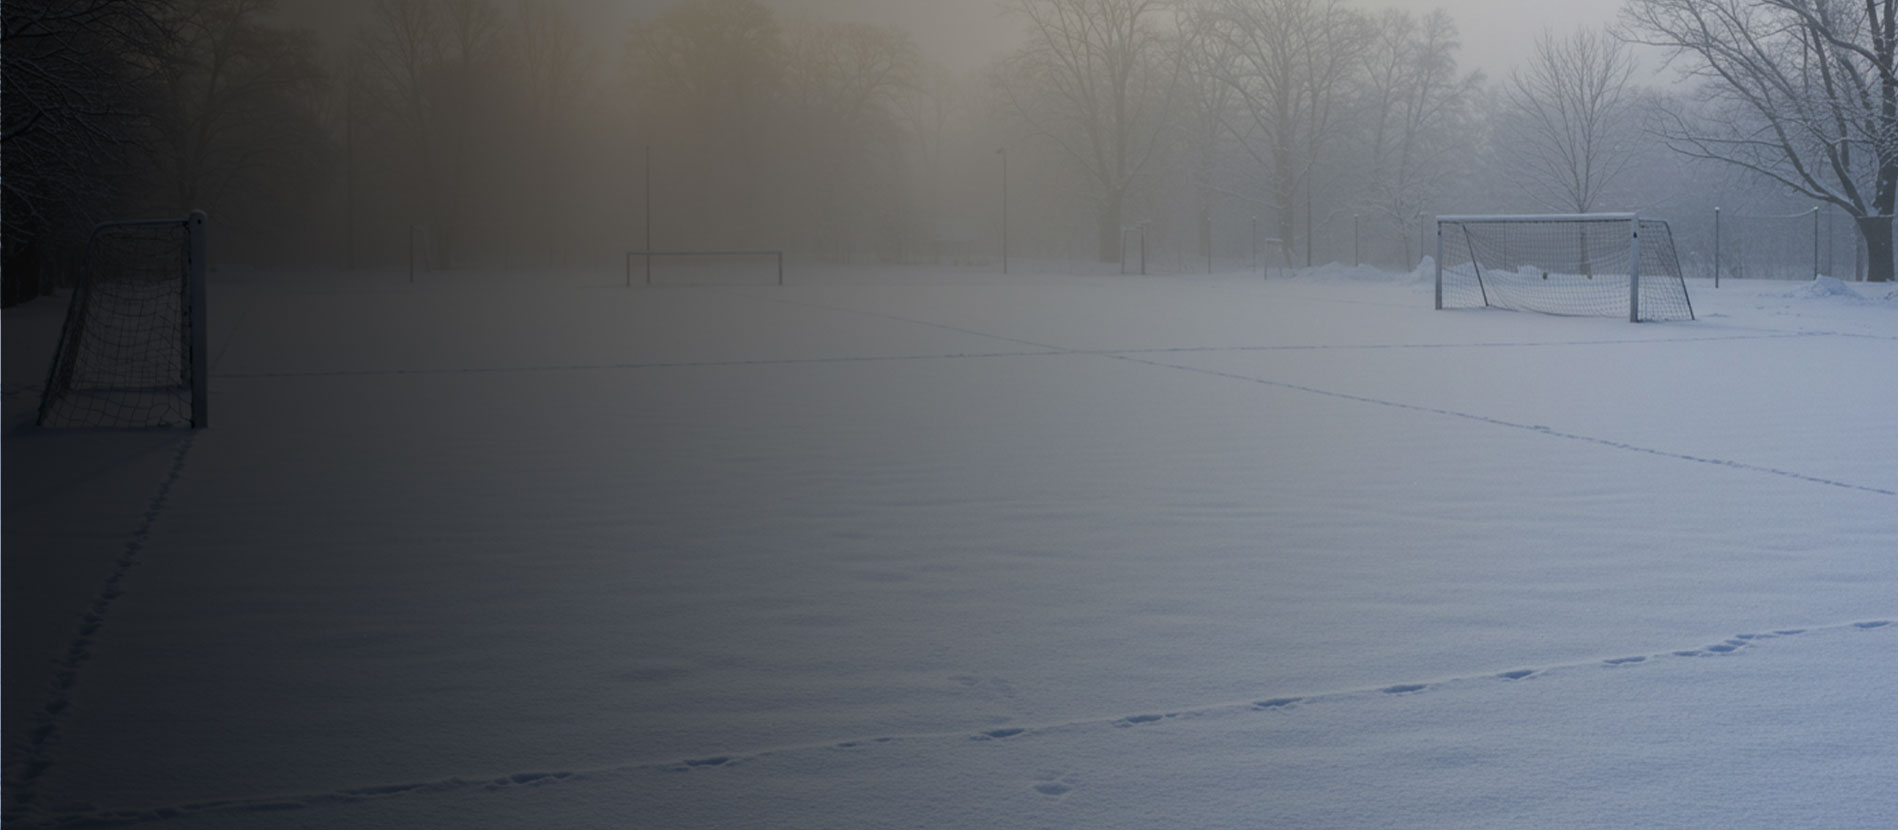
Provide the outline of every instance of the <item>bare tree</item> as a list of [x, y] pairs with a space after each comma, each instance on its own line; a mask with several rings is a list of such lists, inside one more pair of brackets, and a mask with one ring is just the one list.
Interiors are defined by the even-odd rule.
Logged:
[[1509, 118], [1501, 142], [1502, 152], [1533, 192], [1562, 210], [1586, 214], [1597, 207], [1605, 190], [1625, 171], [1632, 156], [1626, 146], [1639, 128], [1634, 118], [1630, 85], [1636, 62], [1626, 45], [1600, 30], [1581, 29], [1564, 38], [1546, 30], [1538, 36], [1527, 65], [1512, 72], [1503, 90]]
[[779, 196], [769, 179], [781, 154], [781, 137], [774, 130], [785, 67], [784, 29], [774, 13], [756, 0], [684, 0], [648, 21], [635, 23], [629, 34], [624, 61], [627, 97], [635, 122], [635, 140], [655, 147], [661, 179], [653, 186], [663, 207], [664, 231], [668, 243], [721, 244], [736, 238], [755, 243], [773, 233], [775, 214], [771, 201]]
[[1898, 0], [1633, 0], [1622, 13], [1630, 39], [1671, 49], [1675, 64], [1687, 78], [1700, 81], [1696, 106], [1670, 111], [1663, 131], [1672, 148], [1691, 157], [1726, 163], [1815, 199], [1839, 206], [1854, 218], [1867, 247], [1868, 280], [1889, 282], [1893, 277], [1892, 215], [1898, 198]]
[[1404, 10], [1386, 10], [1373, 20], [1374, 45], [1364, 53], [1363, 113], [1369, 163], [1365, 206], [1391, 224], [1406, 247], [1415, 239], [1422, 213], [1455, 164], [1455, 156], [1468, 154], [1469, 134], [1474, 129], [1472, 109], [1484, 80], [1482, 72], [1458, 73], [1456, 53], [1460, 46], [1456, 24], [1446, 11], [1438, 9], [1419, 18]]
[[589, 93], [595, 58], [585, 45], [583, 24], [570, 14], [569, 5], [551, 0], [520, 0], [515, 9], [512, 40], [520, 90], [525, 100], [526, 125], [521, 134], [529, 145], [525, 167], [532, 171], [528, 187], [536, 208], [534, 213], [544, 257], [550, 261], [556, 257], [558, 229], [563, 226], [561, 193], [570, 187], [574, 170], [571, 159], [580, 106]]
[[71, 248], [126, 195], [125, 183], [136, 169], [137, 146], [148, 136], [149, 121], [144, 98], [149, 80], [126, 55], [162, 49], [166, 34], [161, 19], [167, 5], [159, 0], [7, 0], [0, 18], [0, 86], [4, 86], [4, 116], [0, 120], [0, 152], [4, 152], [6, 173], [0, 184], [5, 243], [4, 302], [10, 304], [39, 294], [43, 270], [58, 284]]
[[[1241, 118], [1234, 131], [1244, 152], [1269, 177], [1280, 239], [1289, 243], [1294, 237], [1300, 211], [1299, 196], [1310, 198], [1315, 172], [1339, 137], [1344, 99], [1362, 64], [1357, 56], [1367, 47], [1369, 28], [1360, 14], [1344, 7], [1340, 0], [1219, 0], [1220, 32], [1241, 57], [1227, 83], [1239, 94]], [[1309, 243], [1305, 246], [1308, 263], [1312, 255]]]
[[1038, 135], [1051, 141], [1084, 172], [1095, 208], [1100, 262], [1118, 262], [1124, 204], [1136, 181], [1166, 142], [1173, 96], [1180, 78], [1178, 50], [1169, 48], [1171, 0], [1010, 0], [1007, 7], [1026, 22], [1028, 43], [1004, 61], [997, 78], [1007, 110]]
[[955, 75], [939, 65], [924, 65], [900, 101], [898, 107], [912, 153], [911, 198], [915, 206], [912, 233], [921, 235], [916, 241], [929, 245], [928, 257], [932, 261], [939, 261], [944, 254], [943, 199], [947, 188], [946, 149], [952, 124], [967, 121], [959, 117], [969, 97]]
[[922, 58], [912, 37], [901, 29], [853, 23], [809, 22], [791, 29], [786, 40], [785, 78], [781, 90], [798, 157], [786, 175], [798, 183], [791, 189], [811, 209], [787, 212], [802, 217], [807, 233], [818, 248], [844, 260], [851, 256], [854, 240], [870, 234], [889, 242], [902, 235], [898, 227], [877, 227], [899, 221], [893, 207], [901, 186], [900, 145], [903, 135], [901, 107], [905, 94], [916, 84]]
[[364, 34], [361, 45], [368, 72], [365, 85], [372, 101], [400, 136], [412, 191], [421, 201], [421, 213], [431, 225], [442, 263], [452, 266], [457, 261], [470, 217], [473, 187], [486, 179], [478, 174], [492, 130], [484, 130], [504, 59], [503, 19], [488, 0], [374, 0], [372, 28]]
[[1213, 245], [1213, 212], [1216, 205], [1233, 194], [1223, 186], [1221, 171], [1227, 162], [1232, 121], [1238, 96], [1228, 79], [1232, 77], [1240, 59], [1237, 49], [1219, 34], [1220, 17], [1210, 3], [1200, 1], [1182, 10], [1181, 57], [1181, 100], [1187, 165], [1191, 171], [1199, 256], [1211, 257]]
[[327, 80], [310, 33], [271, 28], [261, 22], [276, 6], [275, 0], [178, 0], [166, 23], [173, 35], [162, 52], [143, 56], [157, 82], [155, 109], [156, 140], [149, 149], [171, 209], [182, 211], [208, 206], [236, 187], [264, 184], [280, 187], [290, 174], [319, 165], [325, 142], [314, 105]]

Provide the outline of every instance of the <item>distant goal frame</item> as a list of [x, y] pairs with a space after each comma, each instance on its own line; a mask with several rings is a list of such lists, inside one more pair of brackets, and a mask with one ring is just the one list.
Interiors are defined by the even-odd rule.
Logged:
[[[1694, 314], [1669, 225], [1664, 219], [1635, 213], [1584, 213], [1580, 214], [1448, 214], [1438, 216], [1435, 264], [1434, 308], [1444, 310], [1447, 254], [1466, 252], [1480, 305], [1566, 316], [1620, 316], [1623, 308], [1578, 310], [1542, 306], [1522, 284], [1510, 285], [1507, 279], [1539, 259], [1534, 253], [1523, 252], [1511, 258], [1505, 245], [1504, 260], [1520, 259], [1516, 268], [1498, 268], [1491, 262], [1491, 273], [1502, 279], [1495, 299], [1484, 275], [1484, 260], [1496, 252], [1486, 249], [1479, 255], [1473, 226], [1573, 226], [1577, 240], [1572, 251], [1578, 261], [1578, 272], [1566, 273], [1545, 264], [1541, 279], [1549, 281], [1551, 273], [1594, 281], [1593, 264], [1619, 258], [1625, 265], [1625, 274], [1610, 271], [1604, 277], [1627, 280], [1625, 310], [1628, 322], [1695, 320]], [[1664, 306], [1657, 314], [1649, 315], [1643, 304], [1644, 285], [1655, 293], [1651, 304]], [[1605, 305], [1606, 291], [1590, 288], [1594, 304]], [[1601, 229], [1623, 227], [1615, 235], [1601, 236]], [[1460, 230], [1461, 240], [1446, 239]], [[1459, 240], [1465, 247], [1459, 251], [1453, 247]]]
[[785, 285], [784, 277], [783, 250], [752, 249], [748, 250], [643, 250], [629, 251], [626, 256], [626, 287], [632, 287], [633, 262], [636, 257], [644, 260], [644, 285], [653, 286], [652, 261], [654, 257], [715, 257], [719, 256], [738, 257], [749, 256], [774, 258], [776, 265], [776, 285], [780, 287]]

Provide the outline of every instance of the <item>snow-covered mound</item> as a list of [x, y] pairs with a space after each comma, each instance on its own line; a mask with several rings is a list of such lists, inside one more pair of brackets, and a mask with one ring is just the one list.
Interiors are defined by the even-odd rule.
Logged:
[[1784, 296], [1796, 299], [1815, 299], [1840, 298], [1853, 302], [1865, 302], [1867, 298], [1842, 281], [1833, 277], [1821, 276], [1808, 283], [1803, 284]]

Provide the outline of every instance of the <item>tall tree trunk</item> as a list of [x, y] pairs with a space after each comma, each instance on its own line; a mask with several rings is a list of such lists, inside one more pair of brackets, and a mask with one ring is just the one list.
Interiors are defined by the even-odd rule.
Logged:
[[1871, 282], [1892, 282], [1894, 265], [1892, 236], [1893, 218], [1887, 215], [1859, 217], [1856, 221], [1866, 244], [1867, 258], [1867, 280]]

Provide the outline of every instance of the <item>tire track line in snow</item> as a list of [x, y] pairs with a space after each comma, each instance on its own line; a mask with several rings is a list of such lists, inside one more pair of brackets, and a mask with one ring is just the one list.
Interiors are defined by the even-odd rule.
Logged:
[[58, 661], [45, 703], [35, 718], [21, 755], [9, 763], [5, 777], [7, 796], [3, 819], [10, 823], [34, 805], [37, 781], [52, 764], [48, 751], [57, 743], [58, 729], [82, 670], [91, 659], [95, 640], [104, 625], [130, 571], [139, 564], [140, 554], [148, 543], [154, 526], [167, 508], [171, 492], [182, 477], [190, 453], [199, 435], [193, 430], [180, 441], [167, 474], [156, 489], [138, 523], [124, 545], [111, 570], [89, 604], [73, 640]]
[[1832, 335], [1832, 332], [1790, 332], [1767, 330], [1750, 334], [1690, 336], [1662, 338], [1620, 338], [1562, 341], [1500, 341], [1469, 343], [1357, 344], [1297, 344], [1254, 346], [1228, 346], [1125, 349], [1078, 349], [1033, 341], [932, 321], [883, 312], [806, 301], [766, 298], [769, 302], [871, 317], [940, 329], [973, 336], [1030, 346], [1056, 353], [1109, 356], [1135, 354], [1189, 352], [1212, 352], [1443, 349], [1513, 348], [1605, 345], [1634, 345], [1654, 343], [1683, 343], [1791, 339]]
[[[1491, 425], [1536, 432], [1555, 437], [1660, 457], [1759, 473], [1828, 486], [1880, 495], [1898, 497], [1898, 491], [1833, 480], [1807, 474], [1724, 459], [1707, 458], [1556, 430], [1543, 425], [1522, 424], [1487, 416], [1339, 392], [1252, 376], [1142, 358], [1139, 350], [1086, 351], [991, 334], [960, 327], [877, 312], [778, 299], [771, 302], [826, 309], [911, 323], [1053, 350], [1061, 354], [1102, 356], [1134, 363], [1238, 380], [1345, 400], [1463, 419]], [[1830, 333], [1780, 333], [1770, 334], [1652, 340], [1579, 341], [1571, 344], [1551, 343], [1542, 345], [1589, 345], [1630, 343], [1687, 342], [1699, 340], [1742, 340], [1795, 338], [1825, 336]], [[1324, 347], [1308, 346], [1295, 348], [1315, 349]]]
[[[463, 792], [492, 792], [578, 783], [609, 776], [643, 773], [674, 774], [710, 772], [768, 758], [816, 752], [865, 751], [879, 746], [938, 741], [1017, 742], [1043, 735], [1091, 729], [1148, 728], [1202, 717], [1265, 712], [1291, 714], [1304, 707], [1354, 702], [1372, 704], [1384, 697], [1411, 697], [1479, 683], [1515, 683], [1533, 678], [1554, 679], [1564, 674], [1593, 670], [1636, 670], [1673, 661], [1735, 657], [1772, 640], [1820, 634], [1898, 631], [1893, 620], [1878, 619], [1737, 635], [1714, 644], [1655, 653], [1591, 659], [1560, 664], [1273, 697], [1261, 697], [1112, 716], [1085, 716], [1061, 721], [969, 731], [965, 729], [863, 738], [817, 741], [736, 752], [694, 754], [685, 758], [633, 762], [588, 769], [518, 772], [485, 777], [455, 777], [300, 794], [280, 794], [197, 801], [173, 805], [8, 818], [24, 826], [50, 828], [135, 826], [199, 816], [261, 814], [368, 803], [394, 798]], [[1068, 788], [1051, 786], [1042, 793], [1056, 796]]]
[[[317, 370], [266, 372], [214, 372], [211, 377], [221, 380], [265, 380], [422, 375], [520, 374], [660, 369], [782, 366], [1063, 356], [1135, 356], [1140, 355], [1320, 351], [1360, 351], [1513, 348], [1606, 345], [1627, 345], [1781, 339], [1823, 336], [1808, 334], [1777, 334], [1647, 340], [1618, 340], [1420, 344], [1362, 344], [1160, 347], [1125, 349], [1072, 349], [1004, 338], [994, 338], [1036, 346], [1038, 351], [972, 352], [915, 355], [887, 355], [699, 361], [669, 361], [581, 364], [553, 364], [532, 366]], [[983, 337], [994, 336], [947, 326], [951, 330]], [[38, 391], [37, 387], [14, 390], [8, 394]], [[943, 327], [922, 321], [906, 320], [921, 325]]]
[[1064, 355], [1071, 352], [1050, 349], [1046, 351], [982, 352], [918, 355], [889, 355], [708, 361], [665, 361], [638, 363], [570, 364], [514, 367], [477, 367], [398, 369], [354, 369], [266, 372], [248, 372], [218, 373], [211, 376], [221, 380], [276, 380], [283, 379], [436, 375], [520, 374], [642, 370], [653, 369], [810, 365], [1033, 357]]
[[1429, 350], [1639, 345], [1790, 339], [1824, 336], [1805, 333], [1777, 333], [1773, 334], [1738, 335], [1646, 339], [1599, 339], [1595, 340], [1451, 343], [1345, 344], [1321, 344], [1309, 345], [1293, 344], [1258, 346], [1167, 347], [1139, 349], [1067, 350], [1076, 354], [1095, 354], [1109, 356], [1178, 353], [1229, 353], [1288, 351], [1367, 351], [1390, 350]]
[[1157, 367], [1179, 370], [1396, 409], [1451, 417], [1496, 426], [1539, 433], [1544, 435], [1648, 455], [1769, 475], [1816, 484], [1898, 498], [1898, 491], [1834, 480], [1792, 471], [1724, 459], [1708, 458], [1621, 442], [1608, 439], [1556, 430], [1544, 425], [1523, 424], [1498, 418], [1453, 410], [1406, 403], [1330, 390], [1236, 373], [1146, 359], [1128, 355], [1111, 355], [1116, 359]]

